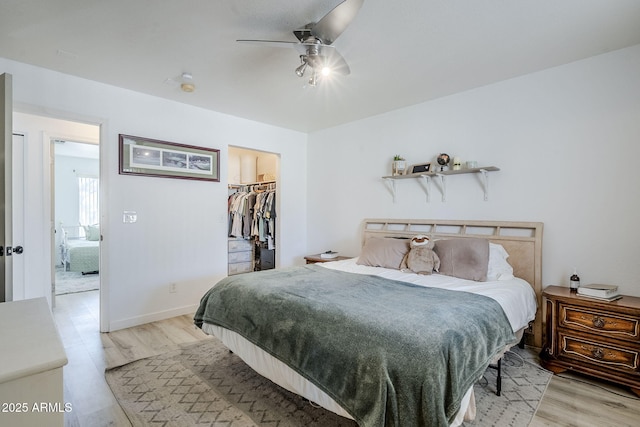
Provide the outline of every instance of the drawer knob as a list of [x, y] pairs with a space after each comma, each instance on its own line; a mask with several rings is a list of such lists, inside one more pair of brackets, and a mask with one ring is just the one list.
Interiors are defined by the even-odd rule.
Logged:
[[593, 358], [598, 359], [603, 359], [604, 355], [604, 353], [603, 349], [599, 348], [595, 348], [592, 350], [592, 354]]
[[605, 321], [602, 317], [596, 316], [594, 316], [592, 322], [595, 328], [603, 328], [605, 325]]

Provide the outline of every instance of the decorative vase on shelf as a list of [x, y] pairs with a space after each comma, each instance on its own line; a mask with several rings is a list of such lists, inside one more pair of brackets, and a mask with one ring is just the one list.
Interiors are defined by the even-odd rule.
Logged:
[[458, 157], [454, 157], [453, 160], [453, 170], [461, 170], [462, 166], [462, 162], [460, 158]]
[[399, 156], [395, 156], [393, 161], [392, 164], [392, 174], [393, 176], [402, 175], [405, 173], [406, 167], [406, 163], [405, 159]]

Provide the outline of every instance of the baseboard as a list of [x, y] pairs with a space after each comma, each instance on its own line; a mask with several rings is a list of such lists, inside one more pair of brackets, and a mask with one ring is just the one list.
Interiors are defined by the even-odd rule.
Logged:
[[156, 312], [111, 322], [109, 330], [111, 332], [127, 328], [141, 325], [170, 318], [187, 314], [194, 314], [200, 304], [194, 304], [169, 310]]

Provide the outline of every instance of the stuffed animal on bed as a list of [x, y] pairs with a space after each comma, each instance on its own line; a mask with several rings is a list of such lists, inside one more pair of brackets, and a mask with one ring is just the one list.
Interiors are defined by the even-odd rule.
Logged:
[[433, 251], [434, 245], [426, 235], [417, 235], [411, 239], [409, 252], [404, 257], [399, 268], [403, 271], [411, 271], [418, 274], [429, 275], [434, 271], [438, 272], [440, 267], [440, 257]]

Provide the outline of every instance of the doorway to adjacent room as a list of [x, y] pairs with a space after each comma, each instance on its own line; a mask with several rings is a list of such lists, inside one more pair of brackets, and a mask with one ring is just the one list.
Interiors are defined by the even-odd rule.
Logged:
[[100, 190], [99, 169], [100, 161], [99, 144], [82, 141], [75, 141], [59, 138], [52, 138], [52, 153], [54, 160], [52, 183], [54, 198], [55, 237], [54, 252], [55, 277], [54, 286], [56, 296], [98, 290], [100, 285], [99, 264], [100, 238], [100, 221], [99, 198]]

